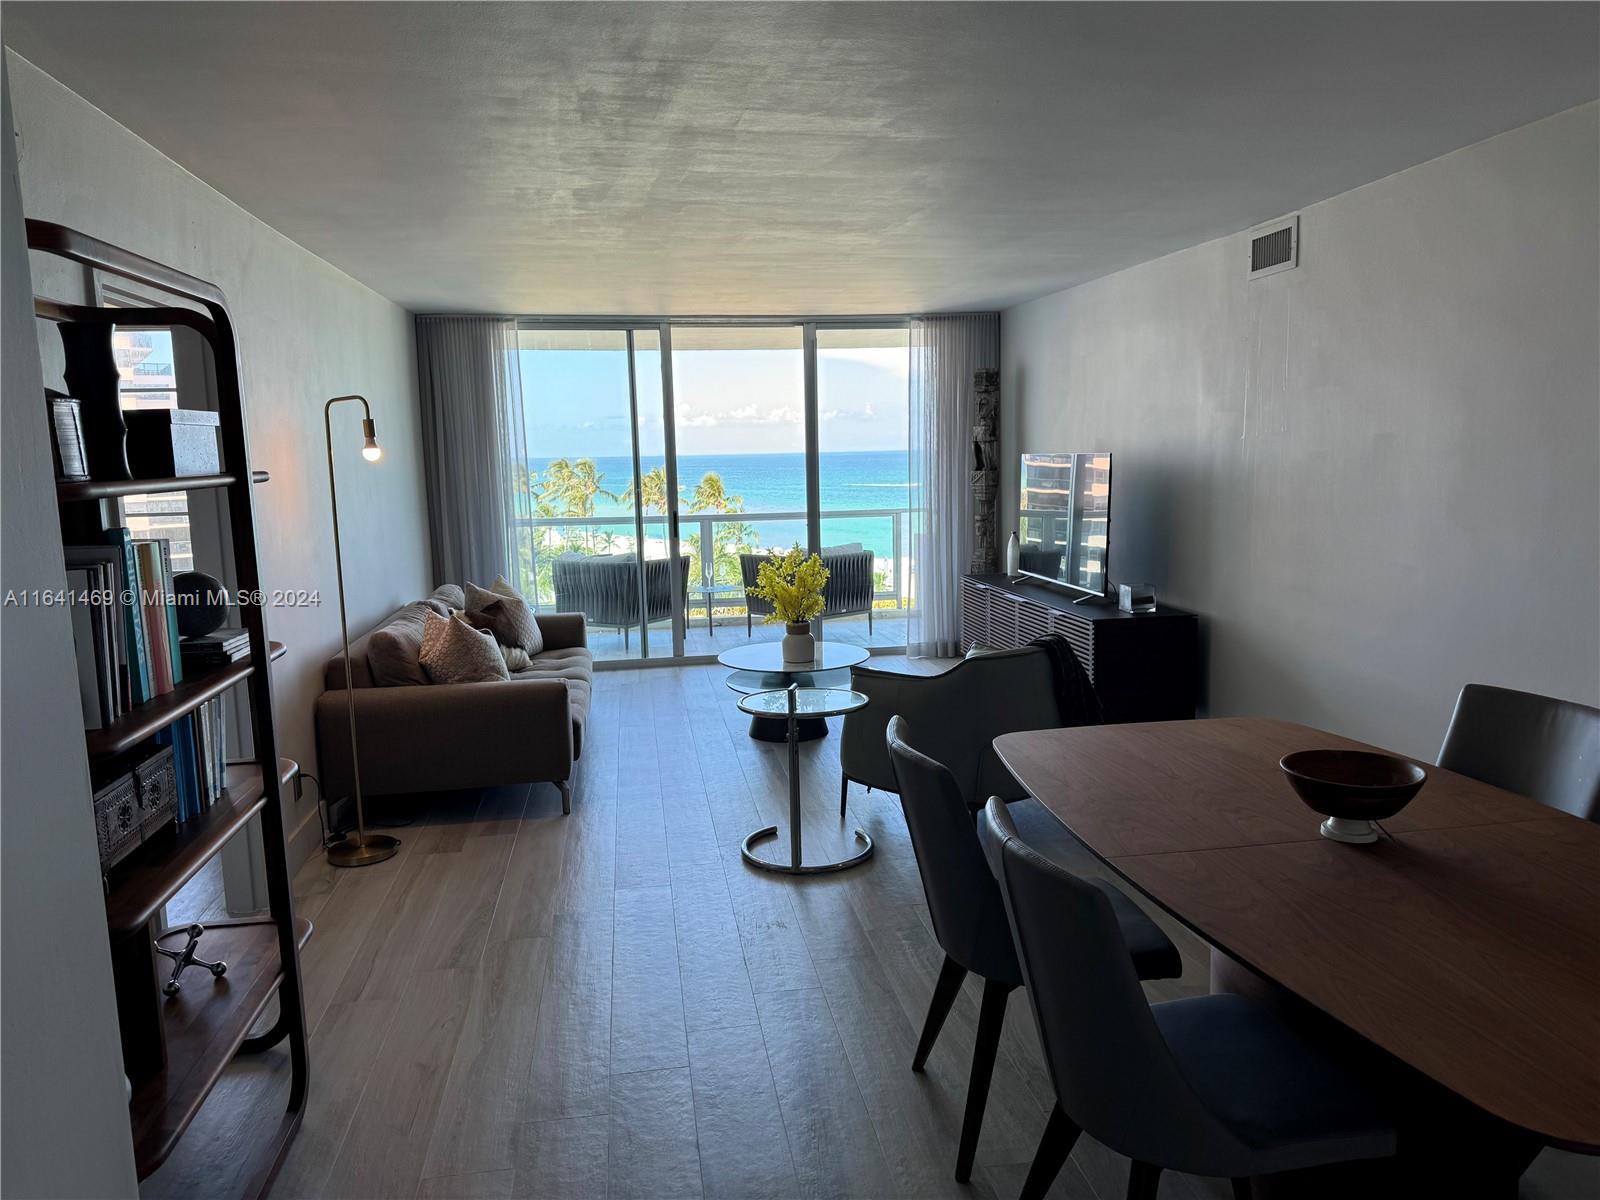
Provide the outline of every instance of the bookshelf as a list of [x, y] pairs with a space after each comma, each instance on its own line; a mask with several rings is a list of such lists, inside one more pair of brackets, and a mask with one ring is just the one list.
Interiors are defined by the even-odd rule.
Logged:
[[[248, 635], [249, 656], [224, 665], [190, 671], [172, 690], [129, 708], [100, 728], [84, 731], [91, 776], [97, 786], [155, 737], [218, 696], [240, 687], [248, 712], [250, 759], [227, 763], [220, 798], [185, 821], [156, 831], [105, 874], [105, 905], [125, 1069], [134, 1088], [128, 1115], [138, 1175], [143, 1181], [165, 1161], [233, 1058], [286, 1043], [290, 1069], [287, 1103], [276, 1120], [264, 1117], [258, 1130], [245, 1125], [241, 1139], [255, 1142], [247, 1195], [261, 1197], [268, 1189], [301, 1122], [310, 1068], [298, 953], [312, 927], [293, 913], [281, 799], [293, 788], [299, 766], [277, 755], [269, 662], [285, 654], [285, 646], [267, 640], [255, 533], [253, 489], [268, 477], [250, 469], [237, 346], [226, 298], [216, 286], [66, 227], [28, 220], [29, 247], [181, 299], [189, 307], [88, 308], [35, 296], [35, 313], [44, 320], [92, 325], [183, 325], [199, 333], [211, 351], [220, 424], [222, 470], [210, 475], [178, 478], [57, 482], [56, 493], [64, 544], [96, 540], [117, 523], [116, 500], [129, 495], [222, 489], [227, 497], [226, 533], [239, 621]], [[229, 964], [221, 980], [190, 971], [176, 997], [161, 994], [168, 967], [154, 952], [164, 906], [235, 834], [259, 817], [269, 908], [259, 917], [208, 923], [202, 949]], [[91, 797], [82, 798], [85, 820], [92, 820]], [[256, 1028], [273, 1007], [276, 1011], [267, 1029]]]

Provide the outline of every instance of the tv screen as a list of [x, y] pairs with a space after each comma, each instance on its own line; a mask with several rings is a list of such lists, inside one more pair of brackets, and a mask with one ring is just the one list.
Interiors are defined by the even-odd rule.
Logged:
[[1108, 589], [1107, 564], [1111, 473], [1111, 453], [1105, 452], [1053, 454], [1023, 453], [1019, 478], [1019, 512], [1020, 572], [1092, 595], [1105, 595]]

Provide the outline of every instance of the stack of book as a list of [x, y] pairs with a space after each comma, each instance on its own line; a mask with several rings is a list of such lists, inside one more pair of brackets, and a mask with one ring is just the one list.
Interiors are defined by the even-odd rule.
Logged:
[[197, 672], [209, 670], [248, 658], [249, 654], [248, 632], [239, 627], [224, 627], [207, 634], [183, 639], [179, 645], [182, 661], [188, 667]]
[[134, 540], [126, 527], [106, 530], [106, 544], [64, 547], [85, 728], [104, 728], [132, 708], [173, 690], [184, 679], [171, 582], [170, 546], [166, 539]]
[[[224, 697], [219, 696], [204, 703], [191, 714], [186, 723], [189, 727], [187, 745], [181, 747], [184, 753], [175, 753], [179, 782], [178, 812], [177, 820], [181, 823], [210, 808], [224, 797], [227, 733], [227, 715]], [[190, 787], [185, 787], [185, 774], [190, 777]]]

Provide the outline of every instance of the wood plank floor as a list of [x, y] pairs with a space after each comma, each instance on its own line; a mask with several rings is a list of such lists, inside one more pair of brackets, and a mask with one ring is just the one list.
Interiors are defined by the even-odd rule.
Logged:
[[[977, 1014], [977, 990], [970, 980], [922, 1076], [908, 1068], [939, 962], [903, 821], [894, 798], [852, 787], [850, 821], [876, 839], [875, 859], [851, 873], [798, 880], [760, 874], [741, 864], [739, 841], [786, 807], [783, 748], [750, 740], [718, 667], [616, 671], [600, 675], [571, 817], [562, 818], [556, 789], [545, 785], [428, 798], [389, 863], [344, 873], [311, 861], [295, 880], [300, 912], [317, 926], [304, 954], [313, 1069], [306, 1120], [272, 1193], [285, 1198], [957, 1197], [996, 1200], [1016, 1196], [1052, 1097], [1023, 995], [1012, 998], [972, 1185], [951, 1180]], [[279, 1049], [232, 1066], [172, 1160], [143, 1186], [145, 1196], [234, 1196], [252, 1167], [258, 1126], [282, 1105], [287, 1058]], [[839, 844], [837, 736], [804, 746], [808, 845]], [[1055, 1200], [1112, 1200], [1126, 1188], [1126, 1161], [1085, 1140], [1054, 1187]], [[1595, 1195], [1595, 1162], [1546, 1153], [1524, 1181], [1524, 1197]], [[1027, 835], [1087, 872], [1096, 868], [1044, 811], [1026, 800], [1016, 810]], [[1150, 987], [1159, 999], [1205, 990], [1206, 949], [1177, 928], [1184, 978]], [[221, 876], [208, 871], [172, 912], [216, 916]], [[1225, 1183], [1168, 1175], [1162, 1200], [1227, 1197]]]

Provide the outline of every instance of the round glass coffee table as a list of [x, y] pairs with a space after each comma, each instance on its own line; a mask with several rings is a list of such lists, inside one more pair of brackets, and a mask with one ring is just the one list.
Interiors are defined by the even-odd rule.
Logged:
[[780, 837], [777, 824], [756, 830], [745, 838], [740, 849], [743, 860], [756, 868], [786, 874], [818, 874], [844, 870], [866, 861], [874, 852], [871, 838], [859, 828], [853, 832], [860, 849], [845, 860], [806, 863], [803, 855], [799, 747], [801, 722], [854, 712], [868, 705], [868, 696], [845, 688], [817, 688], [792, 684], [788, 688], [745, 695], [739, 702], [739, 709], [755, 717], [779, 722], [784, 726], [788, 745], [789, 819], [789, 854], [786, 862], [762, 857], [756, 850], [757, 842]]
[[[809, 663], [785, 663], [780, 642], [756, 643], [735, 647], [718, 655], [718, 662], [733, 670], [725, 682], [731, 690], [747, 695], [785, 688], [796, 683], [803, 688], [849, 688], [849, 668], [866, 660], [869, 654], [864, 647], [818, 640], [813, 661]], [[752, 715], [750, 736], [762, 741], [783, 742], [787, 740], [786, 720], [764, 715]], [[799, 740], [814, 740], [828, 735], [823, 717], [807, 715], [799, 720]]]

